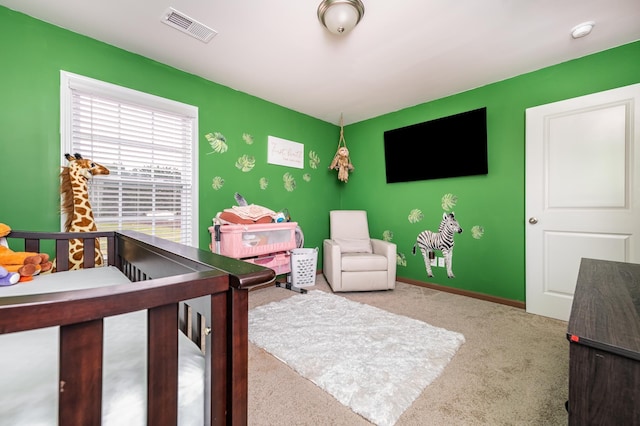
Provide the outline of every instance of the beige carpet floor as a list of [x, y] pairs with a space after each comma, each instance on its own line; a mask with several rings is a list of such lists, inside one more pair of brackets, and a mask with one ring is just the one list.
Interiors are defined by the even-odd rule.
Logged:
[[[444, 371], [401, 416], [396, 425], [567, 425], [567, 415], [564, 405], [568, 392], [568, 343], [566, 339], [566, 322], [529, 314], [521, 309], [399, 282], [393, 291], [336, 293], [340, 296], [423, 321], [435, 326], [462, 333], [466, 340]], [[370, 425], [368, 421], [353, 412], [311, 382], [301, 377], [285, 364], [257, 346], [249, 344], [249, 387], [248, 422], [250, 426], [275, 425]], [[276, 286], [250, 291], [249, 302], [250, 308], [299, 294]], [[317, 275], [315, 286], [306, 288], [331, 291], [322, 275]]]

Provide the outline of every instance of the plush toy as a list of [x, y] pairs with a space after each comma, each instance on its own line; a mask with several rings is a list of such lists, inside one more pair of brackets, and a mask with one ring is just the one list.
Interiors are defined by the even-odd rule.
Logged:
[[354, 167], [351, 162], [349, 156], [349, 152], [346, 146], [341, 146], [337, 151], [335, 156], [329, 168], [329, 169], [333, 169], [338, 170], [338, 178], [340, 181], [347, 182], [348, 180], [348, 173], [354, 170]]
[[9, 248], [5, 237], [10, 233], [11, 229], [7, 224], [0, 223], [0, 266], [9, 272], [19, 273], [19, 282], [31, 281], [36, 274], [51, 270], [53, 265], [49, 259], [49, 255], [45, 253], [27, 252], [15, 252]]
[[12, 272], [7, 271], [6, 269], [1, 266], [0, 267], [0, 286], [8, 286], [16, 284], [19, 280], [20, 279], [20, 275], [18, 273]]
[[346, 183], [348, 180], [349, 172], [354, 170], [354, 166], [351, 162], [349, 155], [349, 151], [346, 145], [346, 141], [344, 137], [343, 116], [341, 114], [340, 121], [340, 134], [337, 151], [328, 169], [334, 169], [338, 171], [338, 179]]
[[2, 245], [7, 246], [5, 236], [9, 234], [11, 230], [11, 228], [7, 225], [3, 223], [0, 223], [0, 245]]

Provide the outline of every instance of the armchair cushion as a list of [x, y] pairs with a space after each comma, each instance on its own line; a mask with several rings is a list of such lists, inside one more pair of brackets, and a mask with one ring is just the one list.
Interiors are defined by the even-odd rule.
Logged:
[[361, 271], [386, 271], [388, 268], [387, 256], [370, 253], [343, 253], [341, 265], [341, 270], [350, 272]]
[[341, 253], [371, 253], [373, 252], [371, 243], [369, 238], [364, 239], [342, 238], [334, 238], [334, 241], [339, 245]]

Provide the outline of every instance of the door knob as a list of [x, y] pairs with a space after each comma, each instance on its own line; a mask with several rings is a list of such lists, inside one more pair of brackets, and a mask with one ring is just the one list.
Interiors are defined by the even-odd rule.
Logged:
[[538, 222], [537, 218], [533, 217], [529, 218], [528, 222], [531, 224], [537, 224]]

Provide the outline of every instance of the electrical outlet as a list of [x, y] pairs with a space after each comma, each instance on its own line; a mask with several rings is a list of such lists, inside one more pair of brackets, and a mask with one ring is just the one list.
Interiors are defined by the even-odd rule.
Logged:
[[435, 258], [431, 259], [429, 259], [430, 261], [430, 265], [433, 266], [437, 266], [437, 259]]
[[438, 266], [440, 267], [444, 267], [445, 265], [445, 259], [443, 257], [439, 257], [437, 258], [438, 260]]

